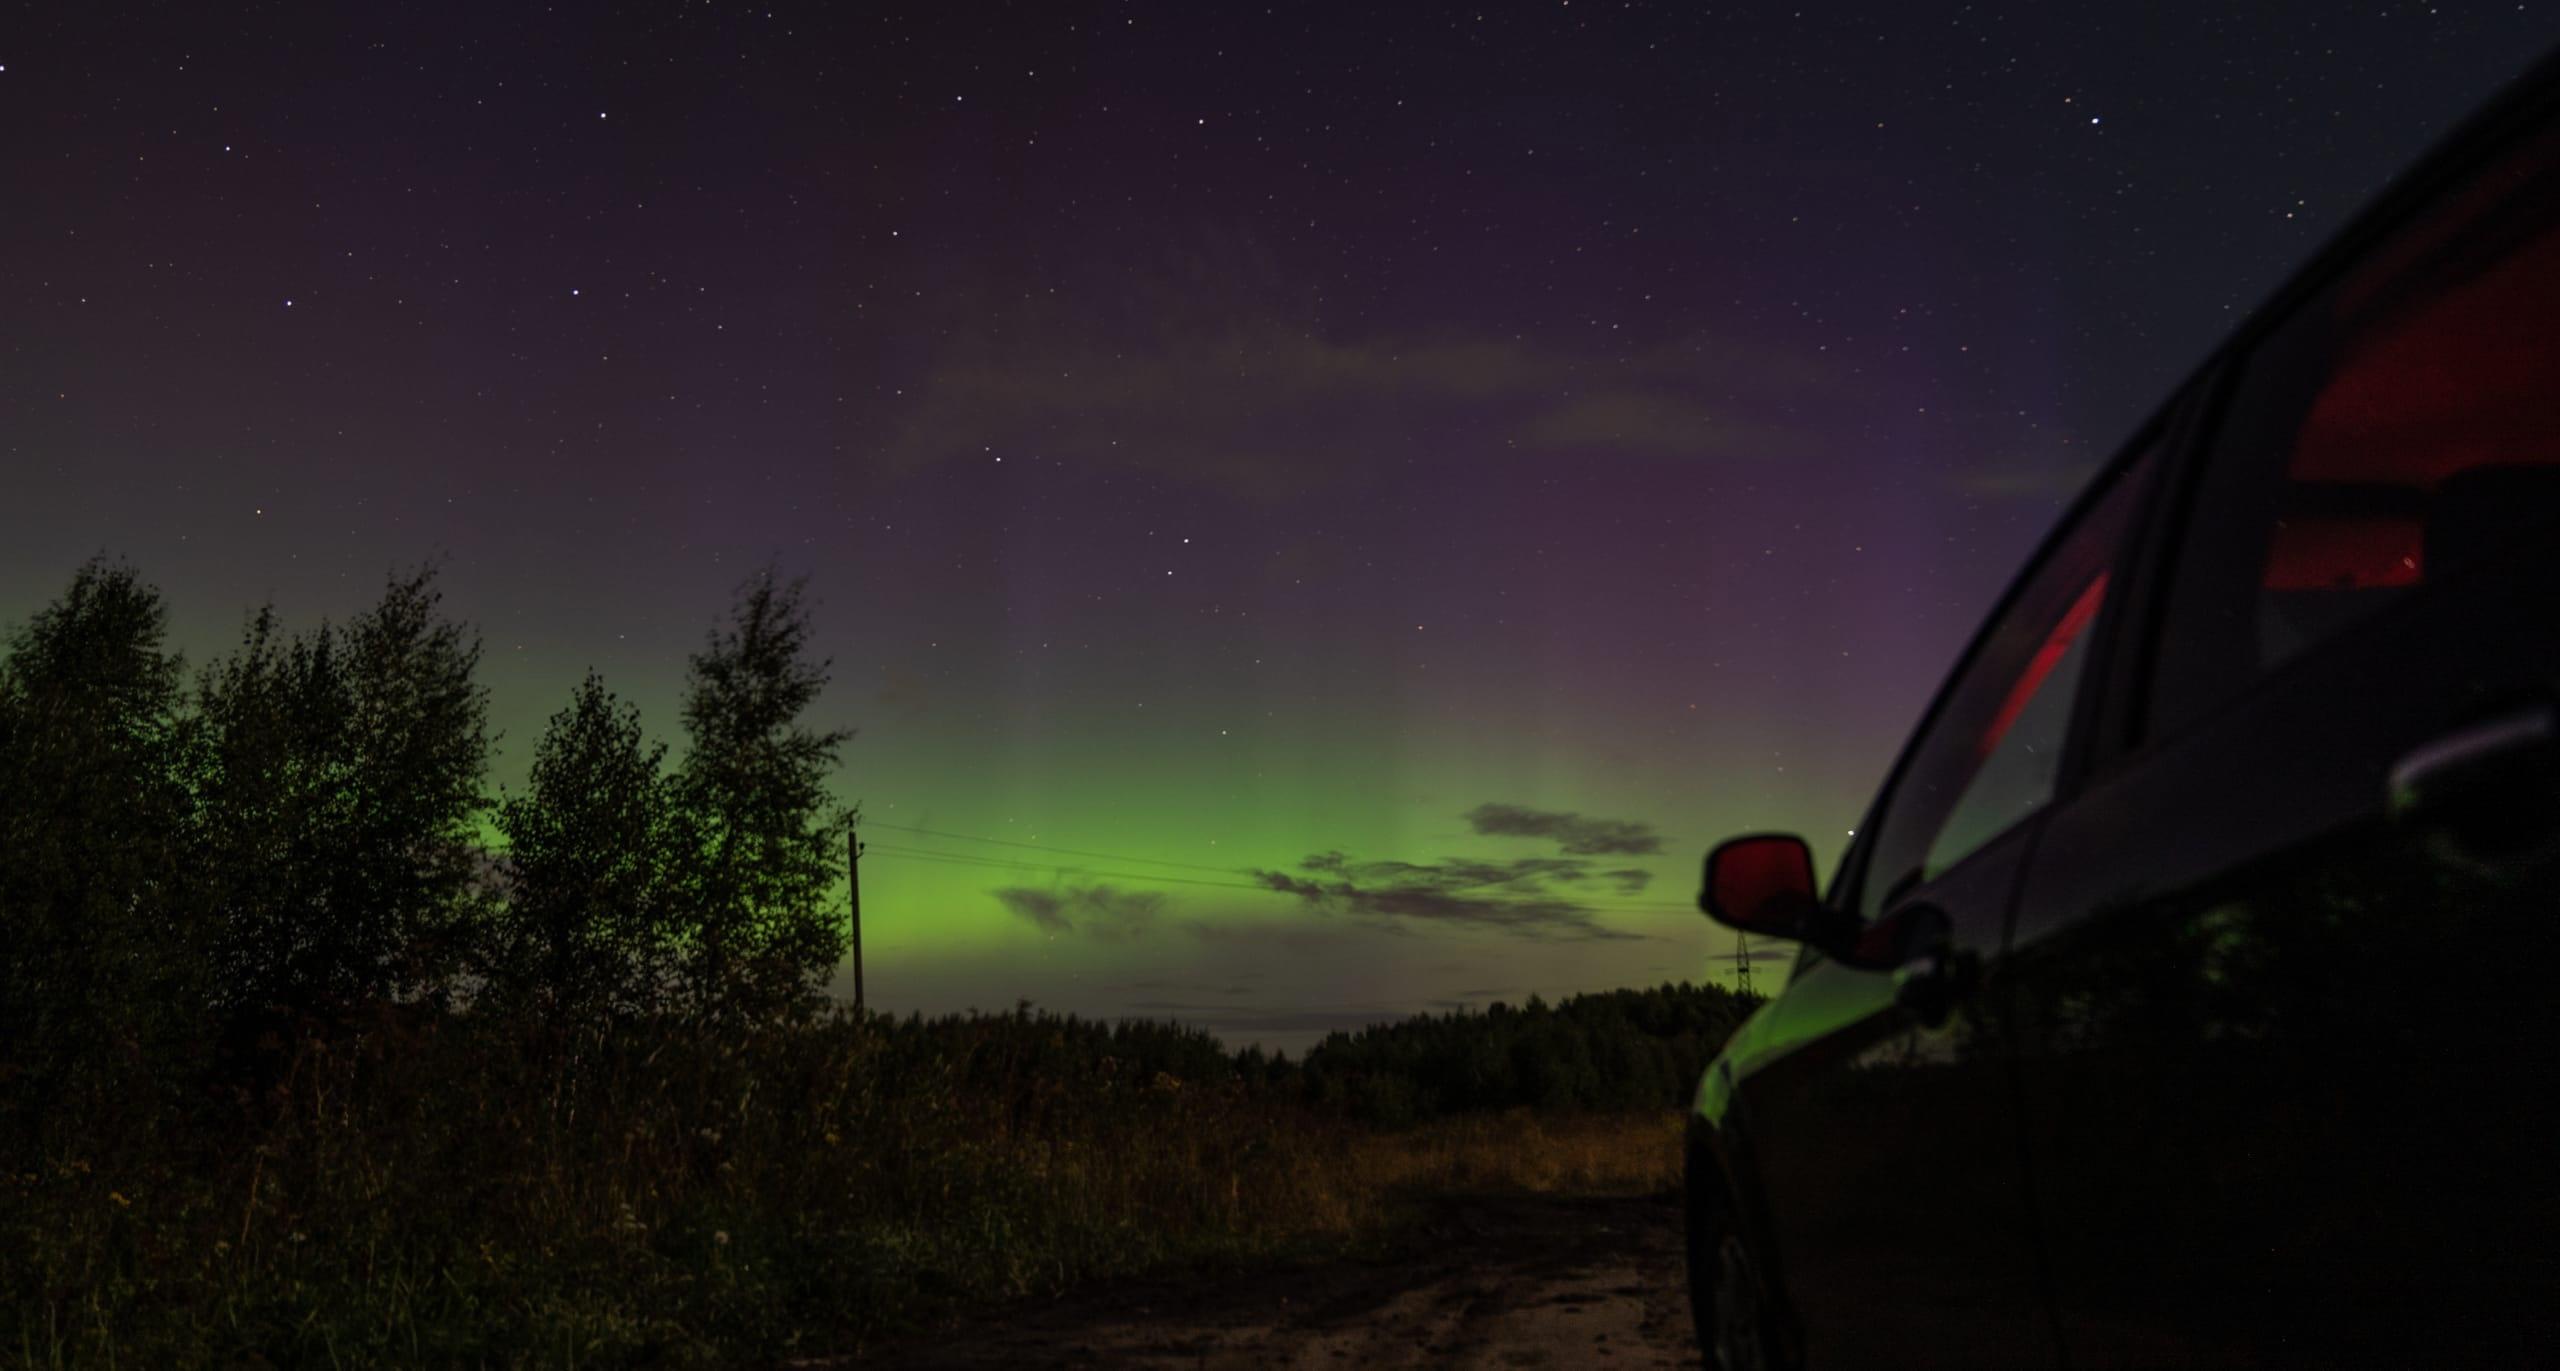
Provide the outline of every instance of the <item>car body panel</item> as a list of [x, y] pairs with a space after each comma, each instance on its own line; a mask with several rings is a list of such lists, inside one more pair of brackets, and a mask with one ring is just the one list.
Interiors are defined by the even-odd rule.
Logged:
[[2498, 878], [2451, 870], [2380, 813], [2390, 762], [2517, 687], [2560, 684], [2560, 600], [2545, 567], [2537, 588], [2462, 612], [2439, 602], [2303, 667], [2297, 675], [2341, 674], [2353, 688], [2273, 689], [2111, 777], [2056, 814], [2020, 906], [2010, 972], [2035, 1199], [2062, 1333], [2074, 1368], [2184, 1364], [2257, 1366], [2529, 1360], [2560, 1343], [2560, 1276], [2552, 1241], [2560, 1219], [2547, 1159], [2554, 1132], [2554, 1020], [2540, 960], [2560, 899], [2550, 868]]
[[[1989, 1368], [2049, 1364], [2055, 1348], [2036, 1291], [2036, 1264], [2009, 1079], [1999, 1055], [1981, 1050], [1991, 1021], [1978, 988], [1960, 999], [1944, 1024], [1928, 1027], [1896, 1002], [1893, 971], [1813, 958], [1773, 1004], [1761, 1051], [1737, 1077], [1740, 1106], [1760, 1143], [1750, 1159], [1770, 1246], [1762, 1258], [1779, 1277], [1809, 1365], [1928, 1364]], [[1955, 949], [1977, 960], [1996, 950], [2013, 887], [2036, 833], [2031, 819], [1904, 897], [1946, 911]]]
[[[2126, 545], [2051, 807], [1984, 850], [2000, 873], [1967, 899], [1968, 938], [1985, 949], [1985, 974], [1955, 1033], [1927, 1035], [1891, 1004], [1888, 978], [1811, 954], [1709, 1068], [1694, 1099], [1694, 1149], [1721, 1169], [1797, 1316], [1802, 1365], [2274, 1365], [2541, 1361], [2559, 1347], [2560, 1187], [2546, 1177], [2560, 1112], [2560, 1004], [2538, 974], [2560, 910], [2560, 783], [2504, 777], [2505, 814], [2394, 818], [2387, 793], [2395, 764], [2484, 726], [2548, 717], [2560, 731], [2560, 529], [2450, 576], [2283, 662], [2208, 717], [2150, 739], [2154, 665], [2200, 467], [2250, 353], [2338, 274], [2385, 254], [2396, 226], [2439, 206], [2483, 155], [2537, 125], [2560, 129], [2560, 59], [2548, 59], [2408, 173], [2208, 359], [2110, 472], [2155, 451], [2168, 469]], [[1871, 809], [1827, 901], [1855, 909], [1877, 821]], [[1949, 692], [1943, 687], [1879, 792], [1883, 809]], [[1965, 653], [1971, 659], [2035, 573], [2031, 561]], [[2003, 1195], [1991, 1156], [2006, 1125], [2016, 1190]], [[2043, 1340], [1987, 1310], [1994, 1301], [2037, 1312]], [[2040, 563], [2091, 509], [2085, 495], [2036, 557]], [[1928, 1327], [1931, 1303], [1959, 1308], [1950, 1327]]]

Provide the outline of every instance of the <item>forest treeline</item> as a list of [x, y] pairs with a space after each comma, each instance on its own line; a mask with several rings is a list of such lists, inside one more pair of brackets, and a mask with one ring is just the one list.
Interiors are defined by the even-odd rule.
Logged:
[[1658, 1184], [1677, 1169], [1661, 1122], [1754, 1000], [1688, 984], [1441, 1015], [1330, 1037], [1296, 1062], [1173, 1024], [1088, 1022], [1032, 1010], [929, 1019], [853, 1015], [823, 994], [845, 944], [838, 881], [851, 812], [829, 798], [845, 732], [808, 721], [826, 678], [801, 585], [754, 576], [687, 664], [680, 757], [649, 737], [635, 709], [590, 674], [537, 738], [522, 792], [487, 794], [490, 741], [477, 635], [443, 612], [431, 572], [394, 575], [362, 614], [295, 633], [261, 608], [228, 653], [192, 669], [168, 649], [164, 599], [134, 568], [100, 559], [8, 636], [0, 663], [0, 1363], [729, 1364], [870, 1339], [966, 1299], [1045, 1289], [1101, 1273], [1274, 1250], [1371, 1231], [1411, 1184]]
[[1643, 1110], [1684, 1105], [1708, 1062], [1760, 1000], [1718, 987], [1678, 984], [1571, 996], [1550, 1007], [1535, 995], [1519, 1008], [1496, 1002], [1486, 1009], [1419, 1016], [1327, 1038], [1308, 1053], [1300, 1072], [1303, 1094], [1312, 1102], [1376, 1124], [1397, 1125], [1461, 1113], [1527, 1108], [1547, 1112]]

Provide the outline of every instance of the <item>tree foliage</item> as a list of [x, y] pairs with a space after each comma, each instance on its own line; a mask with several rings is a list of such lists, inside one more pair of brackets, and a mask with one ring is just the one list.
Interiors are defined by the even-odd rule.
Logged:
[[[177, 1058], [160, 1045], [272, 1038], [283, 1024], [348, 1023], [386, 1005], [452, 1001], [574, 1025], [662, 1011], [733, 1025], [811, 1006], [845, 948], [840, 865], [852, 815], [829, 794], [846, 733], [806, 722], [829, 667], [813, 653], [803, 585], [753, 577], [691, 662], [682, 720], [688, 747], [674, 769], [632, 708], [591, 674], [537, 742], [527, 790], [495, 806], [482, 795], [490, 747], [476, 633], [445, 615], [431, 569], [390, 576], [375, 603], [348, 620], [293, 631], [271, 605], [249, 616], [237, 645], [193, 677], [166, 647], [161, 595], [129, 567], [97, 560], [8, 638], [0, 668], [0, 1086], [29, 1099], [114, 1056]], [[483, 843], [482, 819], [492, 818], [504, 852]]]
[[180, 912], [178, 838], [185, 807], [174, 764], [181, 662], [164, 648], [166, 613], [161, 595], [128, 566], [96, 560], [79, 567], [63, 594], [10, 635], [0, 667], [0, 1092], [39, 1102], [70, 1089], [116, 1089], [137, 1062], [180, 1054], [197, 1027], [187, 1011], [198, 998], [197, 928]]
[[678, 940], [674, 889], [681, 857], [672, 783], [663, 766], [665, 746], [646, 740], [636, 706], [618, 700], [592, 672], [536, 744], [527, 792], [502, 802], [495, 822], [508, 847], [507, 898], [489, 980], [494, 991], [563, 1025], [623, 1016], [659, 1006]]
[[681, 932], [681, 982], [692, 1010], [714, 1019], [808, 1003], [847, 950], [847, 925], [828, 906], [854, 815], [832, 800], [827, 786], [850, 731], [813, 729], [802, 718], [828, 681], [829, 662], [812, 657], [804, 582], [779, 582], [768, 572], [744, 583], [727, 618], [692, 659], [681, 715], [689, 746], [675, 780], [675, 808], [687, 848], [676, 881], [686, 923]]
[[475, 839], [488, 751], [485, 690], [475, 679], [480, 650], [476, 635], [440, 614], [431, 571], [390, 579], [378, 603], [348, 623], [288, 637], [271, 607], [252, 616], [239, 648], [200, 679], [188, 777], [196, 803], [194, 867], [215, 928], [220, 995], [230, 1010], [328, 1016], [387, 999], [439, 992], [487, 913], [472, 896], [480, 864]]

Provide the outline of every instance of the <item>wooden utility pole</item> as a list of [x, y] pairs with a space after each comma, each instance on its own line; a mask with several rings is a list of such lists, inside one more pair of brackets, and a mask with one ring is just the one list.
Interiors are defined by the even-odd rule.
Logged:
[[854, 830], [848, 827], [848, 861], [850, 924], [856, 1011], [858, 1016], [863, 1013], [865, 1005], [864, 977], [858, 863], [864, 849]]

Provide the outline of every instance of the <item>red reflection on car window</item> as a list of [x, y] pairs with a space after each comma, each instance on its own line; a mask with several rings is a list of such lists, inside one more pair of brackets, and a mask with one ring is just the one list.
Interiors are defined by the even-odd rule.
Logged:
[[2552, 363], [2547, 344], [2549, 321], [2560, 308], [2560, 253], [2547, 250], [2518, 254], [2362, 342], [2316, 400], [2301, 431], [2289, 474], [2297, 481], [2376, 482], [2430, 489], [2453, 472], [2481, 465], [2553, 462], [2551, 406]]
[[2009, 692], [1978, 744], [1977, 757], [1989, 757], [2088, 625], [2096, 618], [2109, 578], [2103, 571], [2083, 590], [2047, 636]]
[[2262, 586], [2269, 591], [2359, 589], [2416, 585], [2422, 580], [2424, 525], [2418, 518], [2379, 516], [2357, 517], [2293, 516], [2277, 524], [2272, 538]]

